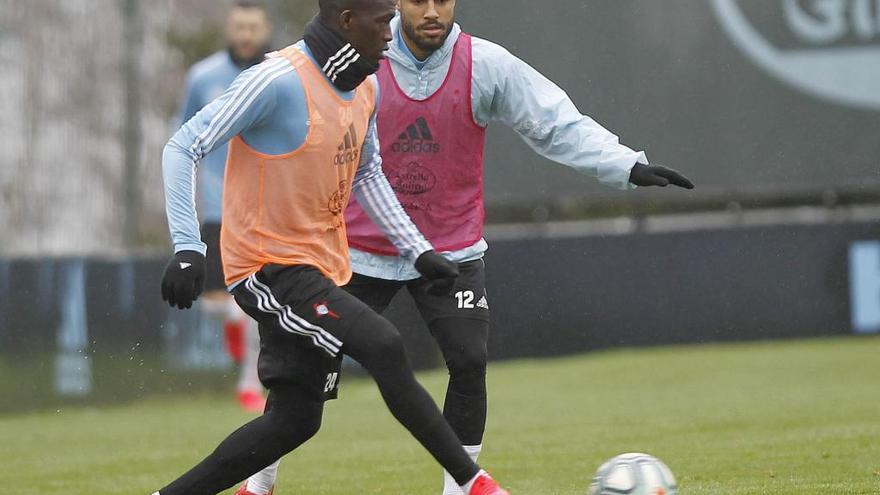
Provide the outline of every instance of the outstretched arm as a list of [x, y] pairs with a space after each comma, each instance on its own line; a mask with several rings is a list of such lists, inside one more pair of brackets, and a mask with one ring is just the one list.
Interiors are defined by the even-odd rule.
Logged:
[[671, 184], [692, 189], [693, 184], [680, 174], [664, 167], [650, 166], [644, 152], [634, 150], [620, 143], [619, 138], [588, 116], [582, 114], [564, 91], [532, 67], [503, 48], [487, 41], [475, 41], [475, 88], [480, 96], [479, 104], [475, 106], [475, 116], [479, 122], [499, 121], [513, 128], [532, 149], [546, 158], [571, 167], [587, 175], [594, 177], [607, 186], [623, 189], [635, 186], [665, 185]]

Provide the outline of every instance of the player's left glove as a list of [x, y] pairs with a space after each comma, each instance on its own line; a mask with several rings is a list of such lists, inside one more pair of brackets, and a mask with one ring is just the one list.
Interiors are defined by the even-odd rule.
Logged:
[[687, 189], [693, 189], [695, 186], [689, 179], [677, 171], [661, 166], [656, 166], [640, 164], [636, 164], [631, 170], [629, 182], [638, 186], [654, 186], [665, 187], [671, 184], [680, 187]]
[[182, 251], [175, 254], [169, 261], [165, 269], [161, 285], [162, 299], [171, 305], [183, 309], [190, 308], [195, 301], [203, 291], [206, 271], [205, 256], [195, 251]]
[[415, 267], [418, 272], [432, 283], [427, 291], [433, 295], [441, 296], [450, 294], [454, 288], [456, 280], [459, 275], [458, 266], [432, 250], [424, 253], [419, 256], [415, 263]]

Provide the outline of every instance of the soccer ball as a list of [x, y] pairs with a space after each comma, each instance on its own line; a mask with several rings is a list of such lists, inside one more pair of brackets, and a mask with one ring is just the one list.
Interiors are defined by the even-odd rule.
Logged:
[[593, 478], [587, 495], [677, 495], [678, 489], [676, 481], [671, 471], [665, 464], [655, 457], [641, 453], [627, 453], [616, 456], [600, 466]]

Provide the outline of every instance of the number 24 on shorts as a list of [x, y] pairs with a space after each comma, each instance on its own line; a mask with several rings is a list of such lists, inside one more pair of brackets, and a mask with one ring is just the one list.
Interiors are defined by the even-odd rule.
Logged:
[[328, 393], [334, 390], [338, 382], [339, 372], [332, 372], [328, 373], [325, 386], [324, 393]]

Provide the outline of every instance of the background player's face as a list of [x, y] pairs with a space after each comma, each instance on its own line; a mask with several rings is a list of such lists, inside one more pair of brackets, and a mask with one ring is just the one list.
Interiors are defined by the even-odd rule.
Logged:
[[451, 31], [454, 21], [455, 0], [398, 0], [404, 39], [408, 46], [418, 58], [424, 59], [432, 53], [442, 47]]
[[226, 41], [236, 58], [242, 60], [250, 60], [256, 57], [268, 45], [272, 32], [272, 27], [265, 10], [261, 8], [248, 8], [236, 7], [231, 10], [227, 20], [226, 33]]
[[388, 43], [392, 40], [390, 23], [396, 13], [395, 0], [371, 0], [362, 2], [357, 9], [346, 11], [342, 14], [341, 27], [350, 43], [364, 58], [373, 63], [377, 63], [384, 56], [384, 52], [388, 47]]

